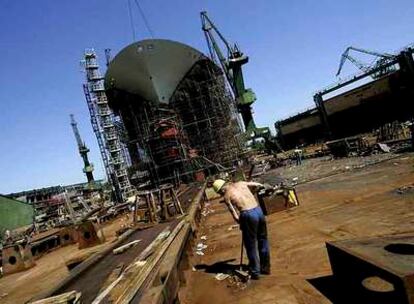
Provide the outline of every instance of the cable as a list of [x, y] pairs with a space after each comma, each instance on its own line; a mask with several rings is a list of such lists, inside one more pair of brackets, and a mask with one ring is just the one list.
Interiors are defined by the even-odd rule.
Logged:
[[141, 7], [138, 1], [139, 0], [134, 0], [135, 3], [140, 13], [145, 25], [146, 26], [149, 33], [152, 39], [153, 37], [154, 39], [154, 34], [145, 15], [144, 12]]
[[137, 41], [136, 40], [136, 35], [134, 25], [132, 12], [130, 0], [128, 0], [128, 9], [130, 21], [131, 29], [132, 30], [133, 42]]

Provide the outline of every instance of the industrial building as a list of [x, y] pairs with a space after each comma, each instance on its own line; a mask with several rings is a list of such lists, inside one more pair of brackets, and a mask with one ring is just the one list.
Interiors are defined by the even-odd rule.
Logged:
[[[366, 132], [370, 132], [383, 125], [395, 121], [403, 122], [412, 119], [414, 111], [414, 105], [412, 101], [414, 97], [414, 64], [413, 55], [414, 49], [408, 48], [391, 58], [386, 62], [365, 71], [361, 74], [356, 75], [318, 92], [314, 96], [316, 107], [275, 123], [278, 139], [284, 148], [293, 148], [299, 145], [311, 144], [325, 140], [343, 138]], [[344, 92], [343, 90], [361, 80], [365, 80], [364, 84]], [[385, 75], [378, 73], [392, 67]], [[329, 93], [330, 97], [325, 100], [321, 98]]]

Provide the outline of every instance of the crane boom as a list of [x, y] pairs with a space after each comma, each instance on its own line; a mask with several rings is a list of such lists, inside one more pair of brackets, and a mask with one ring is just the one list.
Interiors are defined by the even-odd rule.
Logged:
[[83, 148], [84, 150], [85, 145], [81, 138], [77, 125], [77, 122], [76, 122], [73, 114], [70, 114], [71, 121], [71, 125], [73, 130], [78, 147], [78, 148], [80, 152]]
[[84, 163], [84, 166], [83, 171], [87, 177], [88, 183], [92, 183], [94, 181], [93, 172], [94, 169], [92, 164], [89, 162], [88, 155], [89, 151], [90, 151], [86, 145], [82, 140], [73, 114], [70, 114], [71, 124], [73, 132], [75, 136], [79, 152], [81, 156]]
[[206, 39], [208, 46], [211, 59], [217, 63], [217, 58], [232, 89], [234, 94], [235, 89], [233, 86], [233, 79], [231, 74], [229, 71], [226, 57], [225, 57], [220, 48], [212, 32], [213, 30], [219, 37], [222, 41], [226, 47], [228, 51], [231, 49], [230, 45], [214, 24], [207, 15], [207, 12], [201, 12], [202, 26]]
[[357, 51], [357, 52], [364, 53], [370, 55], [379, 57], [384, 58], [390, 58], [390, 59], [395, 57], [394, 55], [386, 53], [381, 53], [374, 51], [364, 49], [351, 46], [347, 48], [350, 50]]
[[373, 67], [372, 66], [363, 64], [350, 55], [350, 51], [353, 51], [373, 56], [381, 58], [377, 62], [386, 60], [395, 59], [395, 55], [390, 54], [386, 53], [381, 53], [351, 46], [345, 50], [341, 56], [340, 64], [337, 72], [336, 75], [337, 77], [341, 72], [344, 64], [346, 60], [350, 61], [355, 65], [362, 71], [366, 73], [370, 71]]

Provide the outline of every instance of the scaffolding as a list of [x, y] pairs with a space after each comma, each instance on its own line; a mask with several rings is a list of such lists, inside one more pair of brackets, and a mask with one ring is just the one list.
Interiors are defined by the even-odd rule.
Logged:
[[205, 60], [197, 63], [186, 77], [182, 80], [173, 97], [172, 101], [172, 105], [180, 117], [183, 123], [183, 129], [190, 140], [189, 144], [193, 149], [197, 149], [201, 155], [215, 163], [227, 166], [232, 166], [235, 161], [240, 157], [241, 147], [241, 131], [236, 108], [234, 100], [226, 86], [225, 80], [221, 72], [209, 61]]
[[97, 61], [97, 55], [93, 49], [89, 49], [85, 51], [84, 60], [87, 82], [83, 87], [91, 118], [92, 126], [96, 136], [108, 179], [112, 184], [115, 189], [115, 193], [119, 194], [117, 200], [124, 201], [132, 194], [133, 190], [129, 180], [126, 161], [118, 131], [114, 121], [114, 115], [108, 104], [108, 100], [105, 91], [103, 79], [99, 70], [99, 65]]
[[212, 174], [233, 166], [241, 156], [241, 132], [234, 100], [226, 86], [224, 77], [220, 69], [207, 59], [203, 59], [196, 63], [178, 85], [173, 95], [167, 103], [158, 103], [145, 100], [140, 96], [123, 91], [118, 91], [112, 96], [118, 105], [118, 110], [128, 134], [128, 146], [134, 168], [137, 185], [144, 184], [150, 176], [153, 186], [158, 186], [168, 182], [176, 185], [182, 181], [187, 182], [201, 178], [206, 174]]

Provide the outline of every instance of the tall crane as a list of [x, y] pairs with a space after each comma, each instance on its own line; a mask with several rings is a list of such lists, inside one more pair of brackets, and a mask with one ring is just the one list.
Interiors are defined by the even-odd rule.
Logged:
[[[340, 64], [337, 72], [336, 76], [340, 75], [344, 64], [347, 59], [359, 68], [362, 72], [367, 73], [371, 70], [379, 67], [383, 65], [390, 60], [394, 60], [396, 56], [391, 54], [385, 53], [381, 53], [373, 51], [363, 49], [350, 46], [344, 52], [341, 56]], [[379, 59], [372, 65], [363, 64], [349, 54], [353, 51], [377, 57]], [[381, 70], [377, 73], [373, 74], [373, 78], [377, 78], [387, 74], [392, 71], [389, 69], [385, 70]]]
[[[222, 68], [233, 92], [238, 110], [242, 117], [246, 132], [256, 131], [257, 130], [252, 113], [252, 105], [256, 99], [254, 92], [250, 89], [246, 89], [243, 76], [242, 66], [247, 63], [249, 59], [248, 56], [244, 55], [236, 44], [232, 45], [228, 42], [208, 16], [204, 10], [201, 14], [202, 28], [204, 32], [209, 50], [211, 59], [216, 62], [219, 61]], [[215, 37], [216, 35], [225, 47], [227, 52], [226, 57], [220, 48]]]
[[71, 124], [76, 140], [79, 152], [83, 160], [84, 164], [83, 172], [84, 172], [87, 178], [88, 183], [92, 183], [94, 182], [93, 171], [94, 170], [93, 166], [89, 161], [88, 156], [89, 150], [86, 145], [82, 140], [73, 114], [70, 114]]

